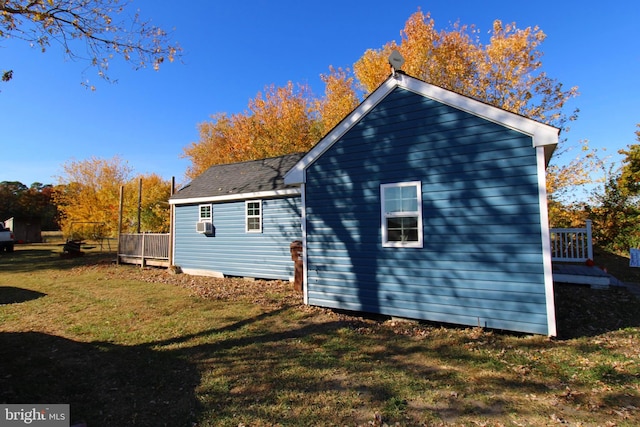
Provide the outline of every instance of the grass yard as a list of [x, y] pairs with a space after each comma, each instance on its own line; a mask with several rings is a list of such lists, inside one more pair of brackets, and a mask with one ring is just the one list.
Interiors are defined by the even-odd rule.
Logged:
[[[70, 403], [73, 423], [85, 422], [88, 427], [107, 426], [373, 426], [636, 426], [640, 424], [640, 301], [622, 288], [599, 291], [577, 286], [557, 286], [556, 293], [560, 339], [538, 336], [364, 317], [304, 306], [289, 283], [205, 278], [169, 274], [166, 270], [112, 265], [112, 256], [92, 252], [78, 259], [60, 259], [60, 246], [17, 246], [15, 253], [0, 253], [0, 400], [4, 403]], [[616, 260], [616, 268], [624, 269], [624, 260]], [[623, 273], [635, 278], [635, 270]]]

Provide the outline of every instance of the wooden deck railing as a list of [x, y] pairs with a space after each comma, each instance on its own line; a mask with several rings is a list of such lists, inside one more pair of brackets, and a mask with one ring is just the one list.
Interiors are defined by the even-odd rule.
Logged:
[[140, 234], [121, 234], [119, 239], [118, 252], [118, 260], [127, 263], [141, 264], [142, 266], [149, 265], [168, 266], [169, 260], [169, 233], [142, 233]]
[[550, 229], [552, 261], [561, 262], [583, 262], [589, 259], [593, 260], [592, 229], [592, 220], [587, 220], [584, 228], [554, 228]]

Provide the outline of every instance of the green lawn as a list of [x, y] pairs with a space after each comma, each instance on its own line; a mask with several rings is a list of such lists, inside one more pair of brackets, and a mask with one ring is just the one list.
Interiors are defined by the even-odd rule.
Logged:
[[422, 426], [529, 426], [552, 425], [591, 426], [637, 426], [640, 419], [640, 301], [622, 289], [599, 291], [577, 286], [558, 286], [556, 292], [560, 335], [558, 339], [478, 329], [360, 317], [302, 305], [290, 283], [203, 278], [171, 274], [164, 270], [112, 265], [113, 256], [92, 252], [78, 259], [61, 259], [59, 246], [17, 246], [15, 253], [0, 253], [0, 400], [4, 403], [69, 403], [73, 422], [85, 421], [88, 426], [235, 426], [312, 425], [361, 426], [379, 425]]

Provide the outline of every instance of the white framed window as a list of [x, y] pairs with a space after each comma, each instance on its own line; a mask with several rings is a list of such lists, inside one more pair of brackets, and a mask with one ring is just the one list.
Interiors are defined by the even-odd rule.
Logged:
[[245, 201], [245, 215], [246, 233], [258, 233], [262, 232], [262, 200]]
[[384, 184], [380, 184], [381, 200], [381, 219], [382, 243], [383, 247], [423, 248], [422, 194], [420, 181]]
[[206, 204], [202, 205], [199, 205], [199, 218], [198, 218], [200, 222], [213, 222], [213, 208], [211, 204]]

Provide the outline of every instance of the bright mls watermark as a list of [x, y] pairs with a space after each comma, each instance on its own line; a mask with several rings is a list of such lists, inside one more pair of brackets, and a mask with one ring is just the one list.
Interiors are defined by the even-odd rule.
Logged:
[[0, 404], [0, 427], [28, 426], [45, 427], [69, 427], [70, 423], [70, 406], [67, 404]]

